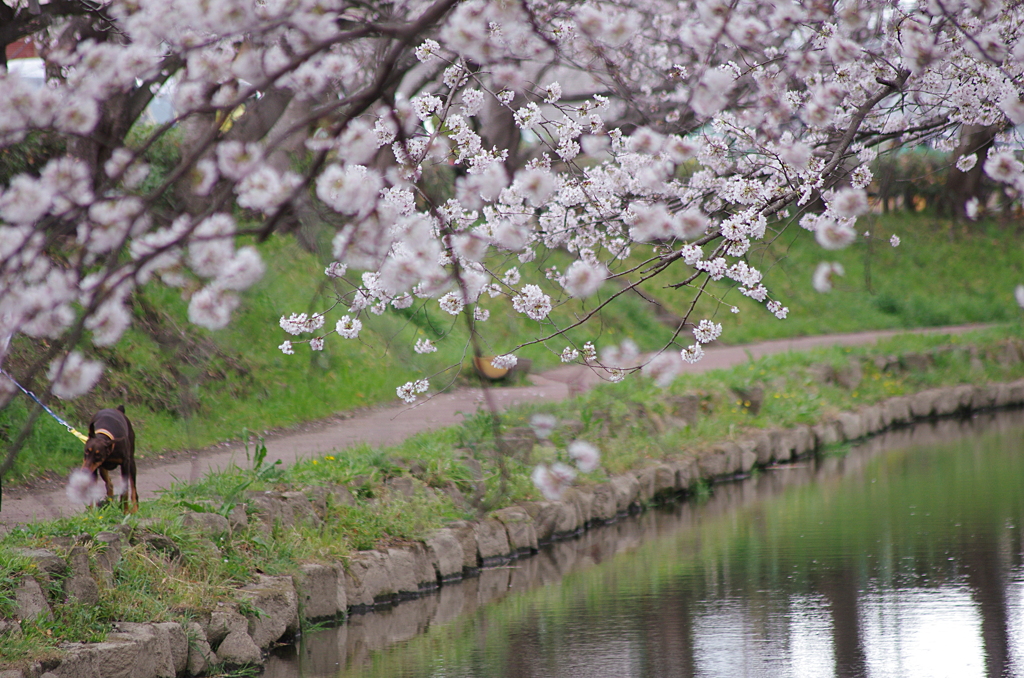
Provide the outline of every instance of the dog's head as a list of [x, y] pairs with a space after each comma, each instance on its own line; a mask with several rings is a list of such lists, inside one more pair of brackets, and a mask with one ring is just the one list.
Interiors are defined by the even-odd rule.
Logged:
[[88, 439], [85, 445], [84, 454], [84, 459], [82, 468], [90, 473], [95, 472], [101, 465], [105, 463], [114, 451], [114, 439], [99, 430], [96, 434]]

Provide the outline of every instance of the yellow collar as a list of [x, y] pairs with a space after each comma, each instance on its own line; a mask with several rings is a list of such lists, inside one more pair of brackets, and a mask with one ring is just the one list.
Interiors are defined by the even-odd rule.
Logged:
[[98, 435], [102, 434], [109, 438], [112, 442], [115, 438], [110, 432], [105, 429], [95, 429], [94, 434]]

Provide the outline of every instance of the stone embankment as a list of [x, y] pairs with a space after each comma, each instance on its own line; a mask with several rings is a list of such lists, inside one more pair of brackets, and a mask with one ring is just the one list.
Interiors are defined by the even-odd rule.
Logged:
[[[660, 500], [685, 494], [699, 481], [714, 482], [747, 474], [755, 467], [790, 462], [831, 444], [862, 439], [889, 429], [933, 418], [964, 416], [977, 412], [1024, 406], [1024, 379], [1012, 383], [939, 388], [890, 399], [854, 412], [842, 412], [813, 426], [754, 432], [738, 440], [720, 443], [686, 458], [667, 460], [594, 486], [573, 488], [559, 501], [530, 502], [498, 510], [480, 520], [454, 522], [421, 542], [357, 553], [344, 563], [300, 565], [298, 576], [260, 576], [257, 582], [238, 590], [235, 604], [222, 604], [214, 611], [189, 623], [120, 623], [104, 642], [65, 645], [63, 658], [17, 670], [0, 671], [0, 678], [172, 678], [204, 674], [210, 666], [260, 665], [269, 646], [295, 638], [301, 622], [338, 621], [349, 615], [414, 598], [485, 568], [536, 552], [539, 544], [571, 537], [592, 526], [605, 524]], [[111, 577], [124, 545], [144, 538], [166, 541], [156, 545], [172, 553], [176, 546], [165, 537], [127, 528], [120, 532], [103, 532], [92, 538], [99, 568], [90, 568], [85, 544], [63, 543], [67, 558], [45, 549], [26, 550], [21, 553], [37, 562], [39, 577], [62, 580], [66, 595], [86, 604], [98, 600], [97, 577]], [[318, 493], [272, 492], [250, 497], [251, 514], [266, 524], [317, 520], [324, 490]], [[211, 513], [190, 513], [184, 522], [212, 539], [248, 524], [247, 512], [240, 509], [227, 518]], [[36, 577], [24, 576], [16, 595], [19, 618], [50, 614], [49, 601]], [[0, 620], [0, 632], [18, 632], [16, 621]], [[343, 487], [332, 490], [347, 495]]]

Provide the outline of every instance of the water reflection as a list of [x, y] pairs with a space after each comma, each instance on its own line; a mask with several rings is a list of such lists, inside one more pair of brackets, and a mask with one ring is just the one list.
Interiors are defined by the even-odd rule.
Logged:
[[645, 514], [549, 547], [540, 554], [387, 611], [357, 616], [341, 628], [307, 635], [298, 649], [270, 661], [269, 678], [348, 676], [527, 677], [627, 676], [902, 677], [1024, 675], [1024, 545], [1020, 532], [1024, 516], [1024, 428], [1020, 414], [923, 426], [879, 438], [845, 456], [768, 472], [746, 482], [720, 485], [701, 506], [688, 503]]

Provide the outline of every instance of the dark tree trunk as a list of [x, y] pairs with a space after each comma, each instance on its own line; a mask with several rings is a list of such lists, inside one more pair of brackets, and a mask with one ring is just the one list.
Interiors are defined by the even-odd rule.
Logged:
[[825, 573], [818, 584], [818, 589], [826, 599], [832, 615], [832, 624], [835, 665], [835, 677], [840, 678], [862, 678], [868, 675], [866, 654], [861, 633], [858, 604], [859, 594], [856, 573], [847, 566]]
[[961, 129], [960, 142], [956, 150], [953, 161], [965, 155], [977, 154], [978, 160], [972, 169], [964, 173], [952, 165], [948, 171], [944, 194], [939, 206], [940, 213], [951, 216], [956, 220], [966, 217], [965, 205], [972, 198], [982, 199], [983, 164], [986, 153], [992, 146], [996, 135], [1000, 130], [999, 126], [964, 125]]

